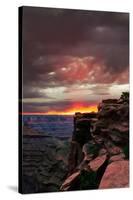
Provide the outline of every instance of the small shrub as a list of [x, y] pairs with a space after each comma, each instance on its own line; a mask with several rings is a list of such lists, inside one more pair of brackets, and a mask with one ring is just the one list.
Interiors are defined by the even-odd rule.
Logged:
[[122, 92], [122, 94], [120, 98], [121, 99], [125, 102], [128, 102], [129, 100], [129, 92]]

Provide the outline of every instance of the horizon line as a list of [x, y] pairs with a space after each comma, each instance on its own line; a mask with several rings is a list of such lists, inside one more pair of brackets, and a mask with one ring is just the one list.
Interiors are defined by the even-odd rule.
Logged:
[[[18, 114], [23, 115], [75, 115], [75, 113], [79, 113], [77, 112], [79, 111], [72, 113], [48, 113], [50, 114], [46, 113], [40, 113], [36, 112], [38, 113], [32, 112], [34, 113], [30, 112], [23, 112]], [[89, 111], [91, 112], [78, 112], [80, 113], [97, 113], [97, 111]]]

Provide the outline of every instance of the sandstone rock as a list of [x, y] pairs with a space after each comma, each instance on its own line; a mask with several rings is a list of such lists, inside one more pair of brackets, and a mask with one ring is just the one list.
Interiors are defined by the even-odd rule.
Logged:
[[65, 180], [65, 181], [60, 188], [61, 191], [68, 191], [74, 184], [77, 180], [77, 179], [80, 174], [80, 170], [74, 173]]
[[104, 156], [99, 156], [97, 157], [89, 163], [89, 165], [92, 171], [97, 171], [103, 164], [107, 158], [107, 155], [102, 155]]
[[108, 149], [111, 155], [117, 155], [123, 152], [121, 148], [117, 146], [114, 146]]
[[108, 166], [104, 174], [99, 186], [99, 189], [112, 188], [118, 188], [125, 187], [129, 187], [129, 161], [125, 160], [121, 160], [123, 161], [117, 161], [110, 164]]
[[118, 100], [119, 99], [105, 99], [107, 100], [103, 100], [102, 103], [109, 104], [117, 104]]
[[110, 158], [109, 162], [113, 162], [123, 160], [125, 159], [125, 154], [123, 153], [119, 153], [121, 154], [115, 155], [111, 157]]
[[103, 118], [107, 118], [115, 120], [118, 120], [119, 119], [119, 115], [117, 114], [116, 109], [114, 106], [108, 106], [104, 107], [104, 109], [101, 109], [98, 114], [98, 118], [100, 119]]

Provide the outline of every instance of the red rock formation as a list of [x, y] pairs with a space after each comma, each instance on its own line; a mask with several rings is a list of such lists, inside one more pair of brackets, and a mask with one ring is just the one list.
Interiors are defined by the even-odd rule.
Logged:
[[69, 157], [69, 174], [67, 178], [61, 187], [61, 191], [74, 190], [89, 189], [93, 189], [100, 188], [98, 189], [109, 188], [113, 188], [128, 187], [129, 183], [129, 101], [121, 98], [119, 99], [112, 99], [104, 100], [99, 104], [98, 113], [94, 115], [82, 113], [76, 113], [74, 119], [74, 133], [73, 133], [71, 149]]
[[129, 161], [125, 160], [120, 160], [122, 161], [116, 161], [108, 165], [108, 166], [103, 176], [103, 177], [99, 186], [99, 189], [112, 188], [118, 188], [129, 187]]

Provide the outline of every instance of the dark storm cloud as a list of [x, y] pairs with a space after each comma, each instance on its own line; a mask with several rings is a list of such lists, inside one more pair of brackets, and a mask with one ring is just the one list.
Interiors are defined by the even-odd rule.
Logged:
[[[24, 55], [23, 59], [24, 65], [24, 83], [32, 81], [38, 81], [41, 74], [45, 74], [50, 71], [54, 71], [56, 61], [51, 61], [53, 55], [57, 55], [61, 57], [62, 55], [81, 56], [85, 56], [90, 55], [96, 57], [96, 59], [102, 59], [105, 63], [108, 70], [115, 72], [123, 70], [128, 66], [128, 42], [129, 38], [128, 31], [128, 13], [121, 13], [82, 11], [78, 11], [66, 9], [56, 9], [24, 7], [23, 16], [23, 39]], [[44, 57], [45, 63], [41, 66], [33, 64], [41, 57]], [[48, 55], [52, 55], [51, 57]]]
[[[63, 9], [40, 8], [28, 7], [24, 7], [23, 12], [23, 83], [25, 87], [24, 94], [24, 98], [38, 98], [44, 97], [48, 98], [46, 93], [40, 93], [40, 89], [62, 86], [68, 87], [76, 83], [80, 84], [85, 83], [95, 84], [96, 83], [111, 83], [116, 82], [121, 83], [128, 83], [129, 50], [129, 13], [100, 12], [96, 11], [87, 11]], [[99, 70], [97, 66], [101, 66]], [[34, 90], [35, 86], [38, 90]]]

